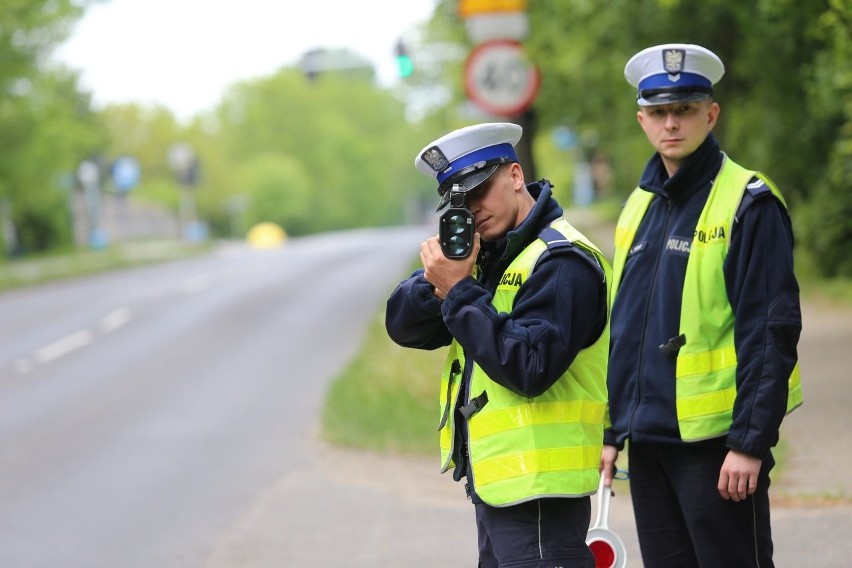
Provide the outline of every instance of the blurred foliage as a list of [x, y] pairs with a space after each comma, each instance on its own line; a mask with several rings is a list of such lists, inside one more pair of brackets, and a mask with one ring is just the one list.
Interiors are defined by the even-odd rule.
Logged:
[[18, 229], [12, 242], [6, 242], [7, 230], [0, 231], [0, 249], [16, 253], [39, 251], [70, 244], [71, 239], [65, 192], [70, 188], [60, 180], [68, 177], [83, 156], [87, 156], [103, 146], [105, 139], [90, 105], [89, 96], [78, 89], [76, 73], [45, 63], [51, 50], [64, 39], [88, 2], [65, 0], [5, 0], [0, 8], [0, 148], [0, 209], [8, 219], [0, 219], [5, 224], [10, 221]]
[[818, 123], [831, 125], [831, 129], [816, 135], [833, 134], [822, 147], [826, 153], [822, 158], [823, 166], [818, 170], [825, 173], [814, 177], [816, 182], [808, 193], [803, 215], [801, 235], [822, 275], [852, 277], [852, 256], [849, 244], [852, 240], [852, 170], [852, 0], [829, 0], [830, 9], [826, 10], [812, 26], [813, 35], [820, 37], [829, 48], [817, 54], [814, 61], [811, 79], [806, 86], [806, 95]]
[[315, 197], [312, 193], [310, 178], [299, 161], [288, 157], [275, 154], [267, 154], [250, 158], [241, 167], [238, 176], [243, 182], [246, 193], [251, 198], [245, 211], [245, 218], [241, 220], [243, 226], [250, 227], [261, 222], [270, 221], [287, 228], [288, 234], [303, 234], [312, 232], [311, 215], [311, 207]]
[[[405, 123], [403, 105], [388, 92], [376, 88], [372, 82], [329, 73], [308, 81], [299, 70], [286, 69], [271, 77], [237, 85], [230, 90], [217, 111], [217, 137], [223, 145], [225, 158], [236, 166], [262, 157], [269, 175], [271, 160], [279, 159], [280, 186], [276, 194], [284, 202], [278, 207], [277, 218], [259, 219], [297, 225], [283, 228], [292, 234], [369, 225], [399, 224], [408, 192], [400, 191], [415, 174], [410, 166], [411, 158], [418, 149], [414, 144], [413, 129]], [[258, 185], [256, 166], [251, 173], [256, 177], [250, 185], [240, 180], [251, 204], [261, 191], [265, 200], [270, 198], [269, 178]], [[255, 206], [249, 209], [254, 215], [263, 212]], [[295, 208], [291, 212], [281, 209], [288, 204]]]
[[[560, 202], [570, 207], [576, 162], [607, 163], [611, 172], [604, 196], [620, 200], [633, 187], [652, 150], [635, 121], [635, 95], [622, 74], [628, 57], [649, 45], [671, 42], [699, 43], [718, 53], [726, 64], [726, 74], [715, 90], [723, 111], [715, 133], [728, 154], [743, 165], [767, 172], [785, 193], [795, 224], [800, 256], [805, 253], [814, 272], [824, 276], [852, 276], [852, 222], [852, 0], [761, 0], [688, 2], [684, 0], [539, 0], [527, 4], [531, 32], [524, 47], [541, 72], [542, 86], [528, 117], [487, 117], [465, 100], [462, 77], [465, 59], [472, 46], [457, 12], [458, 0], [440, 0], [428, 25], [402, 33], [414, 66], [411, 75], [388, 88], [376, 84], [374, 73], [358, 55], [344, 50], [311, 50], [298, 62], [270, 76], [233, 85], [215, 110], [182, 124], [166, 109], [121, 104], [94, 111], [74, 72], [47, 64], [46, 54], [65, 36], [88, 2], [9, 0], [0, 9], [0, 106], [0, 212], [9, 211], [17, 231], [19, 250], [24, 252], [62, 247], [71, 241], [64, 185], [57, 183], [83, 160], [96, 158], [105, 168], [116, 158], [127, 154], [138, 158], [144, 175], [129, 197], [178, 210], [180, 187], [166, 157], [171, 144], [188, 143], [200, 159], [201, 175], [194, 187], [199, 214], [216, 236], [240, 237], [257, 221], [274, 221], [291, 235], [368, 225], [383, 225], [425, 220], [435, 202], [434, 183], [412, 167], [413, 157], [426, 142], [456, 127], [487, 120], [524, 121], [535, 159], [534, 175], [552, 179]], [[556, 132], [571, 132], [573, 146], [556, 143]]]
[[418, 126], [405, 121], [403, 103], [390, 91], [376, 87], [371, 73], [304, 72], [296, 67], [284, 67], [275, 75], [232, 85], [212, 114], [198, 117], [189, 124], [181, 126], [166, 109], [121, 105], [107, 107], [101, 115], [113, 141], [106, 153], [111, 156], [135, 154], [145, 174], [142, 183], [132, 193], [132, 199], [161, 199], [166, 192], [175, 196], [167, 204], [176, 210], [179, 187], [167, 159], [167, 148], [178, 142], [190, 145], [200, 160], [200, 178], [194, 187], [200, 217], [210, 225], [215, 236], [243, 237], [250, 226], [263, 221], [277, 222], [290, 236], [363, 226], [380, 226], [420, 220], [422, 203], [431, 198], [435, 187], [411, 167], [414, 155], [421, 147], [423, 138]]

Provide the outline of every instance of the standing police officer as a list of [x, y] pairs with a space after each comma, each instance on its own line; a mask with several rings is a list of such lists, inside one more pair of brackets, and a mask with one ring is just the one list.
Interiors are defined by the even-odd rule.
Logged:
[[771, 448], [777, 444], [783, 416], [802, 403], [796, 346], [801, 330], [799, 291], [793, 268], [793, 234], [784, 199], [775, 184], [762, 173], [744, 169], [723, 152], [711, 132], [720, 114], [719, 104], [713, 100], [712, 87], [725, 73], [721, 60], [708, 49], [691, 44], [667, 44], [646, 48], [628, 61], [624, 72], [629, 83], [638, 89], [638, 121], [655, 150], [635, 190], [629, 197], [617, 223], [613, 269], [612, 338], [608, 380], [612, 426], [606, 433], [602, 465], [609, 485], [617, 453], [628, 439], [630, 485], [644, 567], [772, 567], [772, 546], [769, 513], [769, 473], [774, 464]]
[[519, 125], [495, 123], [472, 126], [451, 132], [426, 146], [415, 158], [416, 168], [437, 180], [442, 209], [453, 192], [464, 194], [465, 205], [474, 216], [476, 235], [471, 256], [461, 259], [445, 257], [438, 236], [421, 243], [420, 256], [423, 266], [394, 290], [387, 303], [386, 327], [390, 337], [401, 346], [430, 350], [450, 345], [440, 387], [440, 441], [442, 473], [452, 469], [455, 481], [465, 478], [467, 492], [475, 507], [481, 567], [513, 566], [517, 568], [594, 567], [585, 539], [590, 523], [590, 495], [597, 489], [606, 400], [605, 378], [609, 337], [607, 314], [609, 267], [599, 249], [566, 221], [546, 179], [527, 185], [514, 148], [523, 133]]

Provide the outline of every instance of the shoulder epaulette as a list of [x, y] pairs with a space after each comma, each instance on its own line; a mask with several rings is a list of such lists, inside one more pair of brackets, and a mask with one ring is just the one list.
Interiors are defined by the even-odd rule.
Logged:
[[771, 193], [770, 187], [758, 176], [753, 176], [749, 182], [746, 186], [746, 190], [752, 197], [756, 198], [760, 196], [765, 193]]
[[558, 230], [549, 225], [539, 233], [539, 237], [546, 243], [548, 250], [564, 247], [574, 247], [573, 243], [569, 240]]
[[747, 208], [756, 200], [772, 195], [772, 191], [768, 184], [764, 182], [765, 181], [755, 174], [749, 181], [745, 188], [742, 199], [735, 215], [735, 220], [739, 220]]
[[605, 272], [599, 261], [593, 252], [579, 243], [575, 244], [558, 230], [551, 226], [548, 226], [539, 233], [539, 236], [546, 244], [548, 252], [565, 248], [573, 249], [579, 253], [581, 258], [585, 259], [588, 262], [605, 278]]

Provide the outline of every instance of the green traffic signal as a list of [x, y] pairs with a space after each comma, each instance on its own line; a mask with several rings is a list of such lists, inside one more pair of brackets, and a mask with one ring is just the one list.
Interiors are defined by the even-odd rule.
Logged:
[[414, 64], [403, 41], [399, 40], [396, 45], [395, 52], [398, 76], [404, 78], [410, 76], [413, 72], [414, 68]]
[[407, 77], [411, 75], [413, 71], [414, 67], [413, 63], [410, 57], [406, 55], [401, 55], [396, 57], [397, 65], [397, 72], [400, 77]]

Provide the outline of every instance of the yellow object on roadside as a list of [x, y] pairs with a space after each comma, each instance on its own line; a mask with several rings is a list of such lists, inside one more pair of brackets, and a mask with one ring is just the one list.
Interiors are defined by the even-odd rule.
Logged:
[[264, 249], [277, 248], [283, 245], [287, 239], [287, 234], [281, 227], [274, 223], [270, 222], [262, 222], [253, 226], [247, 233], [246, 240], [249, 245], [255, 248], [260, 248]]

